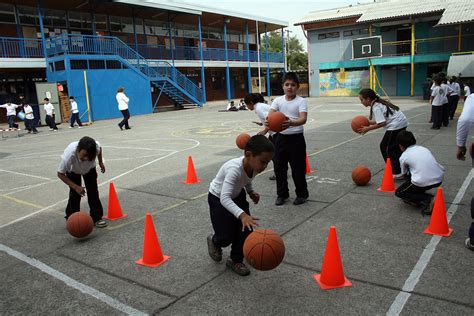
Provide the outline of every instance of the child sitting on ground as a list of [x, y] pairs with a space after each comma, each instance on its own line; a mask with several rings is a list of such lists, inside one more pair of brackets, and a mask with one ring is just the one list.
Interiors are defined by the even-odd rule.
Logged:
[[225, 110], [230, 111], [238, 111], [238, 110], [235, 106], [234, 101], [230, 101], [227, 106], [227, 109]]
[[252, 188], [252, 181], [256, 175], [264, 171], [271, 160], [274, 152], [274, 146], [264, 135], [254, 135], [246, 144], [244, 156], [230, 160], [222, 166], [210, 185], [208, 199], [210, 210], [210, 215], [214, 233], [207, 237], [208, 252], [211, 258], [218, 263], [222, 260], [222, 248], [231, 245], [230, 257], [225, 265], [241, 276], [249, 275], [250, 271], [243, 262], [243, 243], [252, 230], [258, 226], [258, 218], [251, 216], [246, 198], [246, 192], [255, 204], [259, 203], [260, 195]]
[[416, 145], [416, 140], [413, 134], [408, 131], [401, 131], [397, 136], [397, 142], [403, 153], [400, 158], [401, 173], [408, 179], [396, 189], [395, 195], [405, 202], [414, 206], [421, 207], [422, 213], [428, 215], [432, 213], [434, 201], [433, 196], [425, 192], [431, 189], [440, 186], [443, 180], [444, 172], [444, 167], [437, 162], [430, 150], [422, 146]]

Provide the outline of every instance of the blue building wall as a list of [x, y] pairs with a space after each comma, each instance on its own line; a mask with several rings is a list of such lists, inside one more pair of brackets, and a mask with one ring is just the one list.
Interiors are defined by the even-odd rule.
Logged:
[[[107, 70], [90, 70], [86, 71], [89, 97], [92, 121], [98, 120], [116, 118], [122, 117], [117, 104], [115, 97], [118, 87], [124, 87], [126, 95], [130, 99], [129, 106], [129, 110], [132, 115], [148, 114], [153, 112], [152, 98], [150, 81], [131, 69], [109, 69]], [[52, 73], [48, 72], [48, 81], [67, 84], [68, 94], [74, 96], [78, 105], [80, 116], [87, 111], [87, 107], [84, 74], [84, 70], [71, 70]]]

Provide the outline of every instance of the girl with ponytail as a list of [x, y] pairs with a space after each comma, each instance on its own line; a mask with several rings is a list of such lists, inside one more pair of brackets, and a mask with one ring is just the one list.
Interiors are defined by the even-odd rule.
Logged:
[[407, 128], [408, 122], [406, 117], [398, 107], [387, 100], [382, 99], [371, 89], [362, 89], [359, 93], [360, 103], [366, 107], [370, 107], [369, 121], [371, 125], [362, 127], [359, 129], [359, 133], [364, 134], [371, 130], [377, 129], [382, 127], [386, 130], [384, 135], [380, 144], [380, 151], [385, 161], [390, 157], [394, 179], [401, 179], [402, 177], [399, 159], [402, 153], [396, 141], [397, 134]]

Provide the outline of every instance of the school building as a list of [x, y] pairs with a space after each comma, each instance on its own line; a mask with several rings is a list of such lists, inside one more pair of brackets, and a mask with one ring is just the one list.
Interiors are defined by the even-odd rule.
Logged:
[[[131, 115], [151, 113], [160, 106], [171, 105], [176, 106], [190, 104], [201, 106], [207, 101], [242, 98], [248, 93], [260, 90], [270, 96], [272, 89], [270, 74], [284, 71], [284, 53], [270, 53], [268, 47], [268, 32], [278, 30], [282, 35], [282, 45], [284, 45], [283, 30], [289, 23], [271, 18], [161, 0], [117, 0], [113, 1], [99, 0], [0, 0], [0, 105], [10, 98], [15, 103], [21, 93], [29, 103], [40, 103], [44, 97], [49, 97], [60, 114], [55, 118], [58, 122], [70, 119], [68, 96], [73, 95], [77, 100], [81, 116], [95, 120], [120, 117], [115, 98], [117, 88], [123, 86], [130, 101]], [[0, 123], [6, 119], [1, 112]]]
[[[310, 96], [356, 96], [361, 88], [375, 87], [381, 95], [385, 92], [391, 96], [421, 96], [428, 85], [427, 78], [440, 71], [465, 78], [474, 77], [474, 22], [474, 1], [462, 0], [377, 0], [373, 2], [328, 10], [311, 12], [295, 25], [301, 25], [307, 37], [308, 45]], [[353, 58], [353, 40], [372, 36], [381, 36], [381, 56], [372, 58]]]

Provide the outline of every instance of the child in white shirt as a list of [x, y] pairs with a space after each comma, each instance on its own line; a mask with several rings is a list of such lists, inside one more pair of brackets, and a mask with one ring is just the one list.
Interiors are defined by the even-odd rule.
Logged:
[[370, 112], [369, 119], [370, 125], [359, 129], [360, 134], [364, 134], [369, 131], [383, 127], [386, 130], [383, 138], [380, 144], [380, 150], [385, 162], [389, 158], [390, 158], [392, 169], [394, 179], [401, 179], [399, 159], [402, 153], [396, 141], [397, 134], [406, 129], [408, 122], [406, 117], [398, 107], [390, 102], [379, 97], [373, 89], [362, 89], [359, 94], [360, 103], [366, 107], [370, 107]]
[[416, 140], [411, 132], [407, 131], [402, 131], [397, 136], [397, 142], [403, 152], [400, 158], [401, 172], [408, 179], [404, 183], [397, 188], [395, 194], [405, 202], [414, 206], [421, 207], [423, 214], [431, 214], [434, 200], [432, 195], [425, 192], [431, 189], [440, 186], [443, 180], [444, 174], [444, 167], [437, 162], [430, 150], [422, 146], [416, 145]]
[[46, 113], [46, 117], [45, 119], [46, 123], [50, 128], [51, 131], [57, 131], [58, 129], [55, 122], [55, 111], [54, 107], [50, 102], [49, 98], [44, 98], [44, 109]]
[[5, 103], [7, 104], [0, 105], [0, 108], [4, 108], [6, 109], [6, 113], [7, 119], [9, 125], [9, 129], [18, 129], [19, 125], [15, 123], [16, 113], [16, 109], [21, 106], [12, 103], [10, 102]]
[[[100, 200], [97, 181], [96, 158], [98, 159], [101, 172], [105, 174], [105, 167], [102, 157], [103, 152], [100, 144], [90, 137], [85, 136], [78, 141], [73, 142], [68, 145], [64, 151], [57, 171], [57, 175], [69, 188], [69, 198], [66, 210], [66, 219], [75, 212], [80, 211], [80, 205], [81, 197], [87, 193], [90, 210], [90, 214], [94, 222], [96, 227], [106, 227], [107, 223], [102, 219], [103, 213], [103, 208]], [[82, 185], [81, 178], [84, 178], [85, 188]]]
[[273, 156], [274, 146], [264, 135], [254, 135], [246, 144], [244, 156], [230, 160], [223, 165], [216, 176], [212, 181], [209, 188], [208, 201], [210, 209], [210, 215], [214, 233], [207, 237], [208, 251], [211, 258], [218, 263], [222, 260], [222, 248], [231, 245], [230, 257], [225, 264], [242, 277], [251, 273], [243, 262], [243, 243], [252, 230], [258, 226], [258, 218], [250, 216], [249, 205], [246, 199], [246, 192], [255, 204], [259, 203], [260, 195], [252, 188], [252, 181], [256, 175], [265, 170]]
[[28, 133], [34, 133], [34, 134], [38, 133], [36, 126], [35, 120], [32, 107], [28, 104], [27, 104], [23, 106], [23, 108], [25, 115], [25, 126], [28, 131]]
[[435, 86], [432, 90], [430, 100], [430, 104], [432, 107], [432, 121], [433, 125], [432, 125], [431, 129], [440, 129], [443, 119], [443, 105], [447, 103], [448, 101], [445, 89], [444, 90], [441, 86], [444, 80], [439, 76], [434, 79]]
[[82, 127], [82, 123], [79, 116], [78, 106], [76, 101], [75, 100], [74, 96], [70, 96], [69, 98], [71, 107], [71, 117], [70, 128], [74, 128], [74, 125], [76, 121], [79, 126], [80, 129]]
[[274, 205], [283, 205], [289, 197], [289, 192], [287, 176], [288, 164], [291, 166], [292, 176], [295, 186], [296, 197], [292, 204], [297, 205], [306, 203], [309, 195], [306, 179], [306, 144], [304, 136], [304, 125], [307, 120], [308, 105], [305, 99], [297, 95], [299, 87], [299, 80], [297, 74], [293, 72], [287, 72], [282, 79], [283, 85], [284, 95], [275, 99], [272, 103], [269, 115], [275, 112], [280, 112], [288, 118], [283, 124], [283, 130], [275, 135], [275, 153], [274, 162], [277, 186], [277, 198]]

